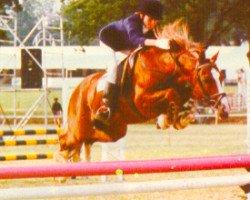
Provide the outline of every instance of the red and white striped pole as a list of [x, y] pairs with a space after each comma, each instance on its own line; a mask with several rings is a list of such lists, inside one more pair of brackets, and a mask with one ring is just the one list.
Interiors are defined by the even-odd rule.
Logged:
[[128, 174], [154, 173], [173, 172], [184, 171], [207, 170], [221, 169], [242, 168], [250, 168], [250, 155], [231, 155], [229, 156], [219, 156], [201, 157], [181, 158], [167, 159], [145, 160], [118, 161], [104, 162], [97, 162], [87, 163], [83, 162], [77, 163], [55, 164], [34, 165], [24, 166], [4, 166], [0, 167], [0, 179], [34, 178], [50, 177], [73, 176], [107, 175]]

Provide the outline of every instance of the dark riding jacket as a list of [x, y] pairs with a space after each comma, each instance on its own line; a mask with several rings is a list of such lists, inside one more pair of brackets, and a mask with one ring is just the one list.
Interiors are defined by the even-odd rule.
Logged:
[[126, 18], [111, 23], [106, 26], [100, 30], [99, 35], [99, 39], [108, 46], [112, 48], [114, 51], [131, 50], [132, 50], [144, 45], [145, 38], [146, 39], [155, 39], [155, 36], [152, 30], [150, 30], [144, 34], [143, 31], [143, 20], [136, 14], [134, 14]]

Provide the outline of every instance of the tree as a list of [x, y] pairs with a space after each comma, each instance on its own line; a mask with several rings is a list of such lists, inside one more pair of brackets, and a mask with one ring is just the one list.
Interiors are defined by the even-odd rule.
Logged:
[[[220, 44], [224, 41], [228, 41], [233, 39], [235, 35], [239, 35], [240, 39], [244, 39], [244, 35], [248, 32], [249, 27], [250, 5], [249, 1], [243, 0], [222, 0], [218, 1], [204, 0], [162, 0], [164, 7], [164, 18], [162, 23], [168, 23], [180, 18], [184, 19], [189, 23], [191, 35], [195, 41], [203, 42], [205, 45]], [[71, 37], [78, 37], [80, 44], [89, 44], [96, 40], [98, 31], [101, 27], [109, 22], [126, 16], [134, 11], [134, 6], [140, 1], [132, 0], [128, 1], [116, 0], [82, 0], [78, 1], [70, 1], [70, 3], [66, 5], [63, 13], [66, 19], [66, 27]], [[238, 31], [240, 27], [240, 32]]]
[[[23, 7], [22, 11], [18, 15], [18, 36], [23, 40], [30, 31], [41, 18], [42, 16], [46, 16], [49, 20], [53, 20], [51, 16], [53, 16], [59, 13], [59, 8], [57, 7], [61, 5], [58, 4], [58, 0], [42, 0], [44, 1], [38, 0], [27, 0], [23, 2], [22, 7]], [[31, 38], [26, 44], [32, 45], [32, 40], [38, 32], [38, 30], [36, 30], [34, 34], [29, 37]]]
[[124, 1], [118, 0], [80, 0], [78, 1], [72, 1], [64, 8], [63, 13], [64, 17], [66, 21], [65, 26], [65, 30], [68, 34], [69, 39], [77, 37], [78, 41], [81, 45], [86, 44], [97, 44], [98, 32], [103, 26], [111, 21], [116, 20], [122, 17], [124, 17], [133, 12], [134, 6], [139, 2], [135, 0]]
[[[191, 33], [195, 41], [200, 41], [206, 44], [207, 46], [213, 44], [219, 44], [223, 41], [228, 40], [226, 41], [232, 40], [235, 33], [241, 26], [241, 32], [247, 32], [247, 28], [241, 25], [249, 24], [250, 6], [249, 1], [241, 0], [222, 0], [218, 1], [204, 0], [181, 0], [177, 1], [171, 0], [164, 0], [166, 7], [169, 12], [175, 11], [167, 17], [170, 19], [183, 18], [190, 24]], [[240, 34], [241, 39], [245, 39], [244, 34]]]
[[[8, 12], [12, 11], [17, 12], [21, 11], [21, 5], [20, 5], [18, 0], [1, 0], [0, 3], [0, 15], [8, 15]], [[0, 30], [0, 39], [7, 39], [8, 37], [8, 35], [6, 31]]]
[[0, 3], [0, 14], [2, 15], [6, 15], [8, 10], [12, 10], [16, 12], [19, 12], [21, 9], [21, 5], [19, 4], [19, 0], [1, 0]]

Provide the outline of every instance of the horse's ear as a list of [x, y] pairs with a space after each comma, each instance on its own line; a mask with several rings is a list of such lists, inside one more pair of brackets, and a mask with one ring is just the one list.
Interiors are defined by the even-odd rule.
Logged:
[[210, 59], [212, 63], [216, 63], [214, 62], [216, 61], [219, 54], [219, 51], [213, 55], [211, 59]]

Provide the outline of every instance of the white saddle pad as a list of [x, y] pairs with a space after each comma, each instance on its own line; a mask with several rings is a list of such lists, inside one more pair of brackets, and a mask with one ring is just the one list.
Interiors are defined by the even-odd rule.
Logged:
[[97, 92], [103, 91], [107, 82], [107, 73], [105, 73], [98, 81], [96, 89]]

